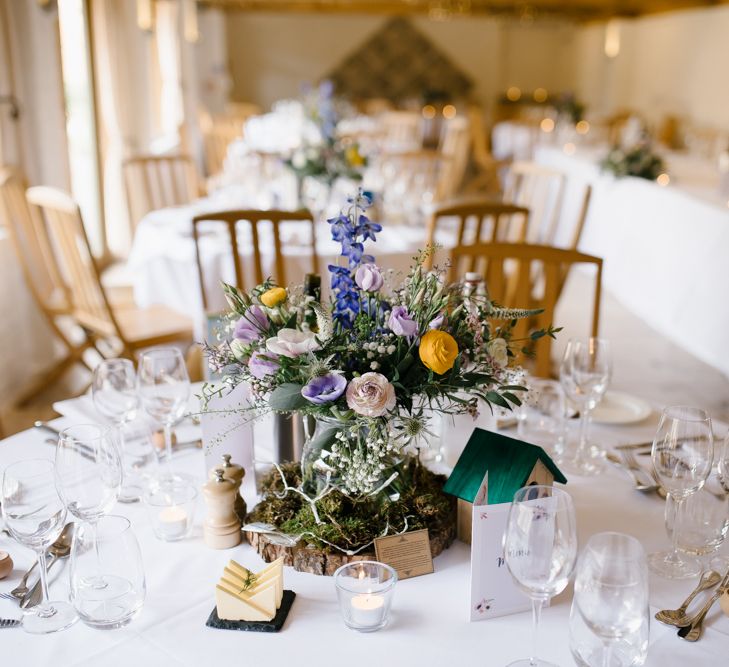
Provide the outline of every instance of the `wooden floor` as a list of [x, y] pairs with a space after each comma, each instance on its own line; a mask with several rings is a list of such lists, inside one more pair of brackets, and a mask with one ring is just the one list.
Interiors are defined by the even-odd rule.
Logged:
[[[623, 307], [605, 292], [601, 318], [601, 335], [611, 340], [614, 362], [612, 388], [634, 394], [654, 402], [658, 405], [681, 404], [694, 405], [706, 408], [714, 418], [729, 422], [729, 379], [720, 372], [697, 359], [681, 348], [659, 335], [634, 314]], [[0, 412], [0, 421], [5, 436], [29, 427], [38, 419], [48, 419], [55, 415], [52, 402], [78, 395], [89, 385], [90, 374], [79, 367], [70, 373], [60, 382], [46, 391], [25, 408], [7, 408]], [[555, 358], [559, 358], [569, 337], [587, 335], [589, 324], [589, 311], [591, 283], [582, 275], [574, 273], [569, 281], [554, 325], [565, 327], [554, 347]], [[200, 357], [194, 361], [188, 360], [192, 377], [200, 374], [194, 372], [195, 364], [199, 368]]]

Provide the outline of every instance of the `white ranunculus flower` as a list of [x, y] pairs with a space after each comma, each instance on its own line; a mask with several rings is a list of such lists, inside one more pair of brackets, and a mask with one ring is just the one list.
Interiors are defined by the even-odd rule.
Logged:
[[293, 167], [297, 169], [301, 169], [305, 167], [307, 162], [306, 157], [302, 151], [298, 149], [293, 155], [291, 160]]
[[372, 372], [368, 372], [351, 380], [347, 387], [346, 396], [348, 407], [361, 415], [371, 417], [379, 417], [395, 407], [396, 402], [395, 389], [383, 374]]
[[502, 338], [495, 338], [487, 344], [487, 352], [494, 360], [496, 364], [502, 368], [506, 367], [508, 363], [508, 347], [506, 341]]
[[271, 352], [283, 356], [294, 358], [320, 348], [314, 333], [285, 328], [279, 331], [277, 336], [268, 338], [266, 342], [266, 347]]

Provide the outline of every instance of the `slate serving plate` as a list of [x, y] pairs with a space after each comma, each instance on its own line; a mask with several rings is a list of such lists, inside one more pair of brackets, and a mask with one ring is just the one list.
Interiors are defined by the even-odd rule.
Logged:
[[276, 632], [280, 631], [284, 624], [288, 615], [296, 595], [292, 590], [284, 590], [281, 605], [272, 621], [260, 622], [221, 620], [218, 616], [216, 607], [213, 609], [206, 623], [206, 626], [218, 629], [258, 632]]

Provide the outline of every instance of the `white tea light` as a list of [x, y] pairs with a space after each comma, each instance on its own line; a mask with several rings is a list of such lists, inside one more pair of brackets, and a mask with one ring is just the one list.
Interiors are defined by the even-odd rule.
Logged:
[[374, 561], [356, 561], [342, 566], [335, 572], [334, 577], [340, 608], [344, 623], [350, 628], [362, 632], [371, 632], [379, 630], [387, 624], [395, 584], [397, 580], [397, 575], [394, 569], [388, 565]]
[[188, 536], [191, 531], [198, 492], [195, 483], [190, 479], [178, 476], [171, 479], [165, 479], [149, 488], [143, 495], [143, 502], [154, 532], [157, 538], [166, 541], [173, 541], [182, 539]]
[[176, 506], [171, 506], [163, 509], [159, 514], [159, 525], [158, 523], [159, 532], [163, 534], [169, 539], [175, 539], [184, 535], [187, 531], [188, 515], [182, 507]]

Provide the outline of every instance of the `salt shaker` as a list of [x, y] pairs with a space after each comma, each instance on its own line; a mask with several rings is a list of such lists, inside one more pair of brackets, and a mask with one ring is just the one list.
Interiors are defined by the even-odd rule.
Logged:
[[[242, 524], [244, 524], [247, 511], [247, 506], [245, 501], [240, 494], [240, 490], [245, 473], [245, 469], [240, 465], [232, 463], [230, 454], [222, 454], [223, 463], [222, 467], [224, 471], [224, 477], [237, 485], [237, 494], [235, 500], [235, 511]], [[211, 479], [213, 476], [214, 470], [211, 470]]]
[[241, 524], [235, 512], [235, 500], [238, 493], [238, 485], [234, 481], [227, 479], [223, 468], [217, 468], [212, 471], [214, 477], [203, 486], [203, 493], [208, 511], [203, 527], [205, 543], [212, 549], [225, 549], [233, 547], [239, 544], [241, 540]]

